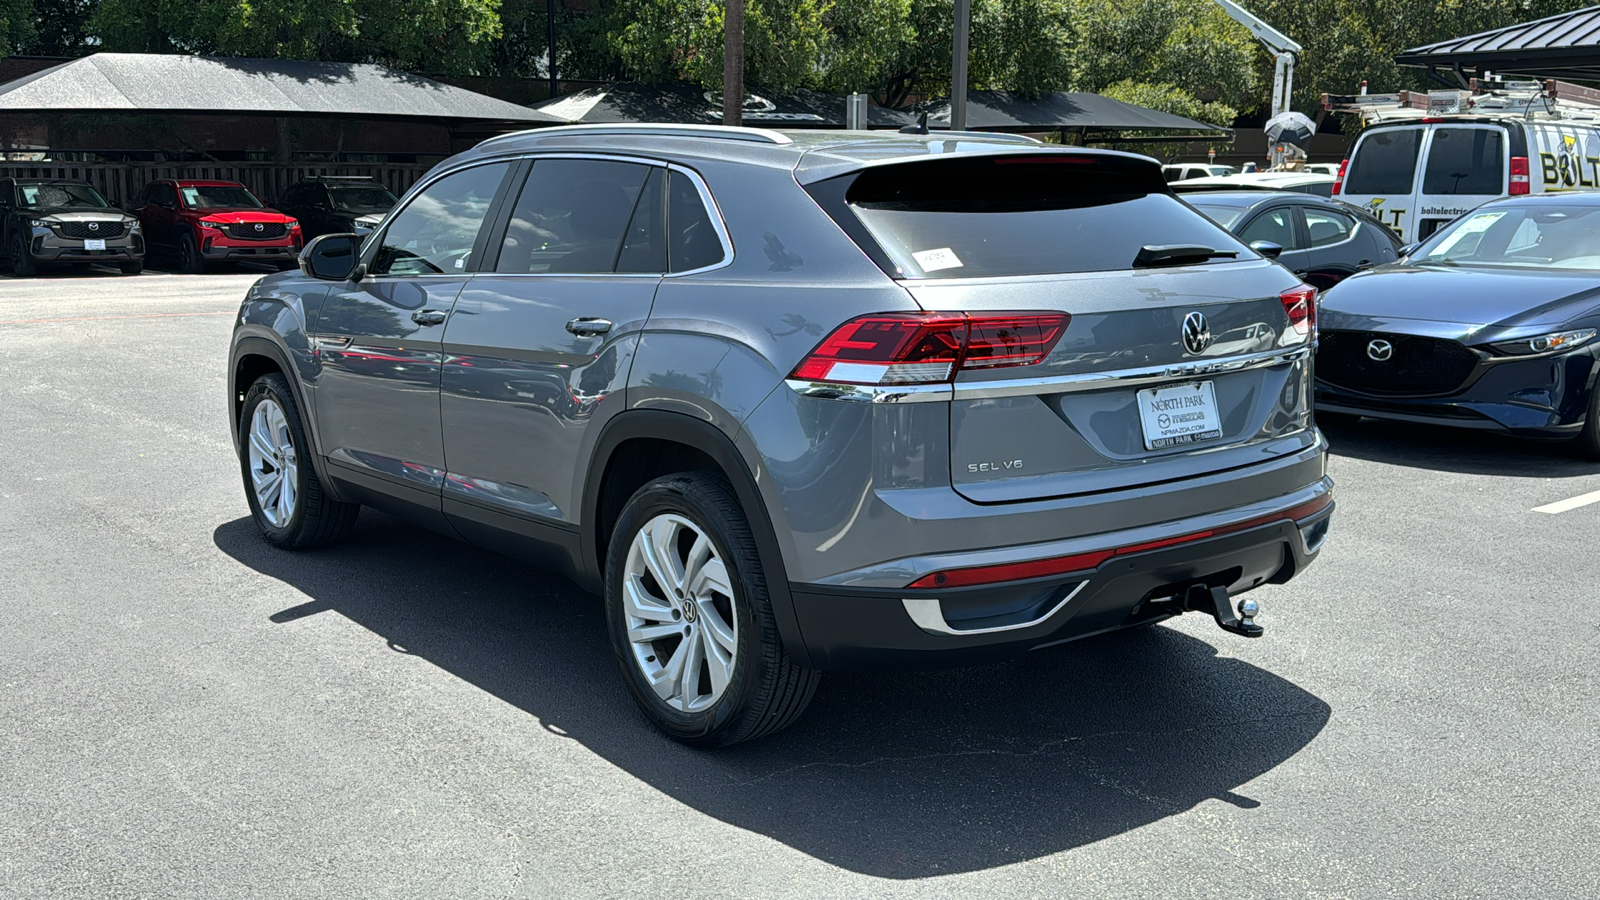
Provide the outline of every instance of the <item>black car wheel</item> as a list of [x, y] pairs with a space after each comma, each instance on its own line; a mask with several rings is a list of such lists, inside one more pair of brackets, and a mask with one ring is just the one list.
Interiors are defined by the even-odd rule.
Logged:
[[627, 686], [648, 718], [671, 738], [695, 747], [721, 747], [766, 735], [792, 724], [811, 702], [820, 674], [793, 664], [784, 651], [769, 600], [765, 573], [746, 516], [728, 483], [713, 473], [695, 472], [660, 477], [641, 488], [624, 507], [611, 538], [606, 566], [605, 612], [612, 645]]
[[18, 277], [30, 277], [37, 274], [37, 264], [20, 232], [13, 233], [10, 249], [10, 258], [13, 274]]
[[186, 234], [179, 240], [178, 251], [178, 263], [181, 271], [188, 274], [202, 274], [205, 270], [206, 264], [192, 235]]
[[1573, 440], [1572, 447], [1575, 453], [1585, 459], [1600, 460], [1600, 383], [1591, 392], [1588, 411], [1584, 425], [1578, 436]]
[[127, 275], [137, 275], [142, 273], [143, 267], [143, 261], [135, 261], [119, 263], [119, 268], [122, 274]]
[[340, 502], [328, 496], [317, 475], [311, 457], [312, 452], [291, 389], [282, 375], [268, 374], [253, 382], [245, 398], [238, 426], [241, 470], [248, 501], [256, 525], [267, 542], [286, 549], [303, 549], [335, 543], [347, 537], [355, 527], [360, 505]]

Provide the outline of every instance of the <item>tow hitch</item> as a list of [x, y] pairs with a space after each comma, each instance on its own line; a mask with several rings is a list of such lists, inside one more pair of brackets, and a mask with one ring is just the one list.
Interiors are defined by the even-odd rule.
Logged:
[[1235, 616], [1226, 587], [1209, 587], [1204, 584], [1194, 584], [1183, 594], [1183, 608], [1187, 611], [1194, 611], [1212, 614], [1219, 627], [1224, 630], [1250, 638], [1262, 637], [1264, 629], [1252, 620], [1259, 611], [1259, 605], [1254, 599], [1245, 598], [1238, 602], [1238, 615]]

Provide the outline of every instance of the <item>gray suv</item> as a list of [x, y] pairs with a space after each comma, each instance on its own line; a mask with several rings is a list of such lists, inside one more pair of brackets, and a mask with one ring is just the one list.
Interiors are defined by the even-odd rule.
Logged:
[[806, 133], [686, 126], [570, 126], [497, 137], [436, 167], [369, 236], [324, 235], [302, 252], [301, 269], [257, 281], [241, 306], [229, 363], [232, 422], [250, 508], [268, 542], [297, 550], [348, 536], [361, 504], [526, 560], [600, 593], [625, 682], [655, 725], [688, 744], [717, 747], [768, 734], [796, 720], [825, 669], [966, 665], [1200, 610], [1239, 635], [1260, 635], [1246, 590], [1291, 579], [1319, 553], [1333, 507], [1323, 441], [1309, 409], [1316, 293], [1171, 195], [1153, 159], [991, 135]]

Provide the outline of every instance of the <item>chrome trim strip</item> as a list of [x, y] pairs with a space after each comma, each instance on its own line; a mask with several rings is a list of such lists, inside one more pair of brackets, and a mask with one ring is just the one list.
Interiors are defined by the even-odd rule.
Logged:
[[1309, 342], [1287, 350], [1280, 349], [1254, 354], [1210, 361], [1187, 362], [1173, 365], [1028, 379], [1013, 379], [990, 382], [956, 383], [953, 387], [953, 400], [965, 400], [1094, 390], [1112, 387], [1132, 387], [1186, 378], [1263, 368], [1299, 361], [1310, 356], [1315, 346]]
[[974, 629], [957, 629], [950, 626], [944, 618], [939, 598], [903, 598], [902, 603], [911, 619], [921, 630], [935, 635], [952, 636], [981, 635], [1014, 631], [1035, 627], [1047, 621], [1058, 613], [1087, 586], [1089, 580], [1083, 580], [1051, 609], [1039, 618], [1018, 624]]
[[801, 396], [826, 399], [876, 403], [905, 403], [947, 401], [952, 400], [952, 387], [948, 384], [914, 385], [861, 385], [806, 381], [802, 379], [786, 379], [787, 386]]

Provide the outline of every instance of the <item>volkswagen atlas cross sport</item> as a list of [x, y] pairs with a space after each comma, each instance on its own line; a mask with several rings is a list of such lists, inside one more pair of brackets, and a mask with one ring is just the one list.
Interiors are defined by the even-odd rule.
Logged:
[[607, 629], [626, 684], [653, 723], [684, 743], [716, 747], [767, 734], [797, 719], [826, 669], [965, 665], [1201, 610], [1238, 634], [1259, 635], [1254, 601], [1236, 595], [1294, 577], [1321, 550], [1334, 504], [1309, 401], [1316, 293], [1170, 194], [1155, 160], [992, 135], [796, 134], [705, 126], [570, 126], [494, 138], [436, 167], [368, 237], [322, 235], [301, 254], [301, 272], [262, 278], [242, 301], [229, 364], [232, 421], [248, 503], [264, 539], [283, 548], [309, 548], [348, 536], [363, 504], [563, 574], [603, 596]]

